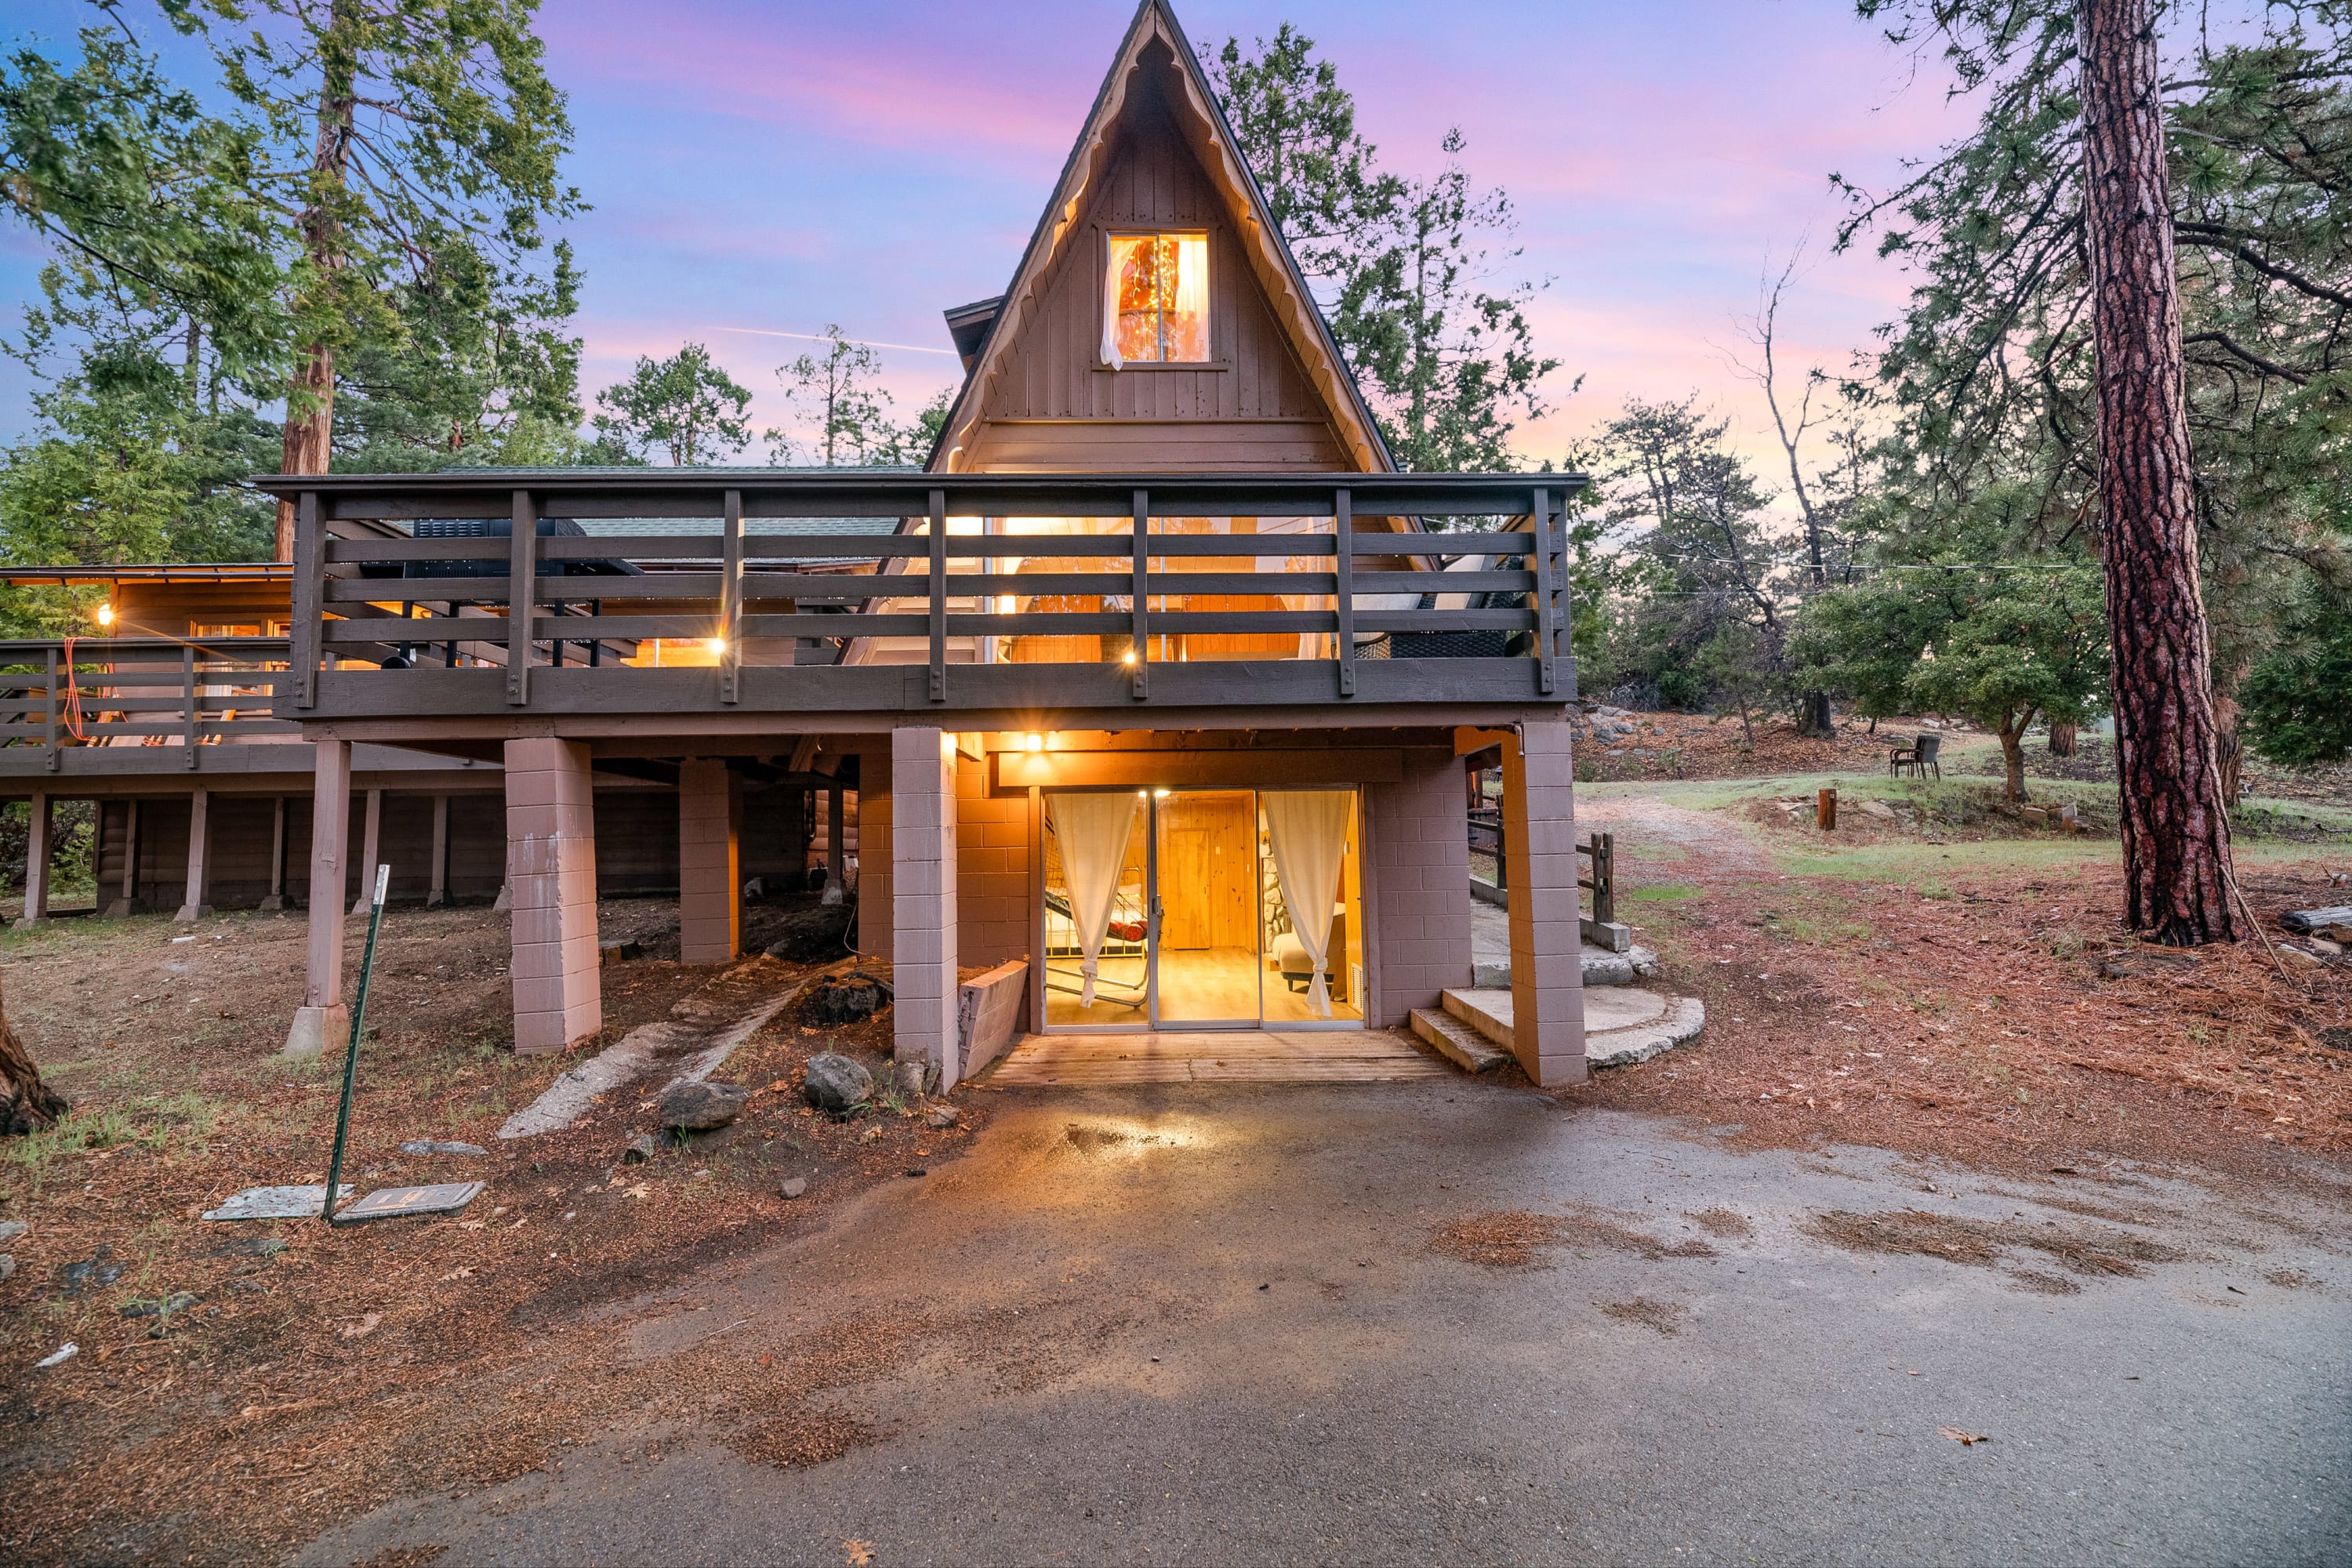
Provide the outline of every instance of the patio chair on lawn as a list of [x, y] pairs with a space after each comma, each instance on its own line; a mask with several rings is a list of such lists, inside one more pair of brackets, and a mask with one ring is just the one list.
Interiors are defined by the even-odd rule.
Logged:
[[1932, 734], [1923, 734], [1916, 737], [1911, 746], [1895, 748], [1890, 752], [1889, 776], [1895, 776], [1906, 773], [1924, 778], [1932, 771], [1934, 776], [1940, 780], [1938, 755], [1941, 737]]

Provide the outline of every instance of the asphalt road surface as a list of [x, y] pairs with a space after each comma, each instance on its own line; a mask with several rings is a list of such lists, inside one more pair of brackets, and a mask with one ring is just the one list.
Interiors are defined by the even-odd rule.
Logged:
[[[2352, 1553], [2352, 1221], [2316, 1206], [2113, 1168], [2019, 1184], [1858, 1151], [1738, 1154], [1704, 1131], [1661, 1120], [1584, 1111], [1468, 1082], [1016, 1094], [968, 1155], [845, 1205], [824, 1231], [629, 1305], [635, 1354], [671, 1357], [710, 1335], [842, 1346], [836, 1372], [783, 1403], [823, 1431], [871, 1436], [825, 1463], [763, 1464], [688, 1424], [587, 1433], [555, 1468], [475, 1496], [403, 1500], [313, 1544], [299, 1562], [349, 1564], [402, 1548], [446, 1547], [436, 1564], [970, 1563], [2347, 1563]], [[1496, 1210], [1569, 1216], [1522, 1266], [1492, 1267], [1433, 1246], [1446, 1227]], [[1950, 1257], [1855, 1248], [1893, 1225], [1936, 1239]], [[1884, 1219], [1905, 1210], [1982, 1223]]]

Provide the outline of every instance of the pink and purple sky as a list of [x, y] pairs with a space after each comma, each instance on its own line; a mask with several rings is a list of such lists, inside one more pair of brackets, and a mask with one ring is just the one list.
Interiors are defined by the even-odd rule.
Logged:
[[[541, 17], [551, 74], [571, 95], [578, 144], [569, 173], [595, 209], [568, 226], [587, 279], [581, 316], [586, 393], [625, 375], [635, 357], [702, 341], [757, 397], [754, 417], [773, 424], [786, 414], [773, 369], [810, 345], [768, 333], [819, 333], [829, 321], [879, 345], [902, 415], [958, 377], [940, 310], [1003, 290], [1132, 9], [1126, 0], [1008, 0], [987, 7], [897, 0], [851, 7], [789, 0], [548, 0]], [[1201, 54], [1295, 21], [1337, 65], [1385, 163], [1406, 174], [1433, 172], [1445, 129], [1460, 126], [1475, 178], [1507, 189], [1518, 209], [1523, 272], [1552, 279], [1531, 312], [1542, 351], [1563, 362], [1549, 386], [1555, 411], [1519, 434], [1529, 458], [1551, 457], [1631, 396], [1699, 393], [1730, 416], [1744, 444], [1776, 461], [1759, 396], [1727, 363], [1766, 266], [1804, 243], [1808, 260], [1783, 319], [1783, 364], [1840, 367], [1901, 304], [1904, 278], [1866, 254], [1828, 255], [1840, 207], [1826, 181], [1832, 170], [1874, 185], [1963, 130], [1967, 106], [1946, 103], [1940, 71], [1888, 45], [1842, 0], [1648, 0], [1643, 5], [1465, 0], [1442, 7], [1382, 0], [1189, 0], [1177, 12]], [[0, 40], [63, 48], [86, 12], [72, 0], [18, 0]], [[0, 229], [0, 310], [28, 296], [40, 253], [21, 228]], [[0, 436], [28, 425], [24, 373], [0, 370]]]

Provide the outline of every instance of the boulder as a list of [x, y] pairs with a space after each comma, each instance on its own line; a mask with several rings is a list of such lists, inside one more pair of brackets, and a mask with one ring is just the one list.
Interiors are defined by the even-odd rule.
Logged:
[[808, 1023], [820, 1026], [840, 1026], [870, 1017], [890, 1003], [891, 992], [882, 983], [862, 973], [826, 979], [812, 986], [803, 1011]]
[[644, 1133], [634, 1136], [621, 1153], [620, 1163], [630, 1164], [649, 1162], [655, 1158], [659, 1149], [659, 1141], [654, 1133]]
[[928, 1086], [934, 1081], [929, 1063], [919, 1058], [895, 1060], [892, 1074], [893, 1087], [901, 1097], [909, 1100], [920, 1100], [925, 1095]]
[[477, 1157], [487, 1156], [488, 1151], [484, 1147], [468, 1142], [415, 1140], [399, 1145], [399, 1152], [413, 1156], [446, 1155]]
[[781, 1184], [780, 1190], [781, 1195], [786, 1199], [798, 1199], [807, 1192], [809, 1184], [805, 1177], [793, 1177], [787, 1179]]
[[930, 1128], [942, 1130], [955, 1126], [960, 1119], [960, 1113], [956, 1108], [943, 1105], [933, 1108], [928, 1114], [927, 1123]]
[[869, 1099], [873, 1090], [873, 1078], [867, 1068], [855, 1059], [838, 1053], [825, 1052], [812, 1058], [807, 1065], [803, 1093], [809, 1104], [827, 1111], [842, 1112]]
[[674, 1084], [660, 1096], [659, 1111], [663, 1126], [692, 1131], [711, 1130], [728, 1125], [741, 1117], [750, 1099], [750, 1089], [741, 1085], [690, 1081]]

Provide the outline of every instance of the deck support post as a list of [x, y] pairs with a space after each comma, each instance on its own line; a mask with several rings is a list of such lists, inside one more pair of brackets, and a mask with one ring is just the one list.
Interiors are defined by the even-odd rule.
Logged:
[[448, 830], [450, 797], [446, 795], [436, 795], [433, 799], [433, 834], [426, 908], [440, 908], [447, 902]]
[[352, 746], [346, 740], [321, 740], [314, 743], [315, 766], [309, 895], [309, 933], [305, 997], [289, 1030], [285, 1052], [291, 1057], [317, 1057], [348, 1031], [350, 1016], [341, 998], [345, 909], [342, 900], [347, 867]]
[[740, 842], [742, 810], [741, 780], [721, 759], [687, 759], [680, 766], [678, 789], [681, 963], [711, 964], [732, 963], [740, 952]]
[[1586, 1078], [1578, 857], [1574, 841], [1572, 766], [1570, 725], [1559, 721], [1528, 721], [1505, 742], [1502, 863], [1506, 863], [1515, 1057], [1530, 1079], [1546, 1088], [1581, 1082]]
[[104, 910], [104, 918], [124, 918], [143, 912], [143, 906], [137, 897], [137, 877], [140, 849], [141, 802], [135, 795], [123, 800], [125, 824], [122, 867], [118, 898]]
[[825, 879], [821, 901], [824, 906], [837, 906], [845, 902], [845, 790], [837, 785], [826, 792], [827, 806]]
[[504, 745], [509, 888], [511, 896], [514, 1047], [518, 1054], [557, 1053], [594, 1037], [602, 1028], [592, 772], [587, 744], [542, 736], [507, 740]]
[[362, 915], [368, 912], [380, 857], [382, 811], [384, 792], [380, 788], [366, 791], [360, 886], [350, 912], [355, 915]]
[[289, 816], [287, 798], [281, 795], [274, 798], [269, 889], [258, 907], [264, 912], [282, 911], [286, 907], [286, 870], [288, 842]]
[[47, 922], [48, 911], [53, 816], [52, 796], [44, 791], [33, 794], [29, 805], [26, 860], [23, 913], [16, 922], [16, 930], [34, 929]]
[[960, 1078], [956, 761], [953, 733], [929, 726], [893, 730], [890, 771], [895, 1058], [899, 1062], [919, 1061], [936, 1068], [940, 1093]]
[[209, 837], [208, 826], [210, 790], [199, 789], [192, 792], [187, 864], [183, 903], [174, 917], [177, 922], [194, 922], [214, 912], [206, 899]]

